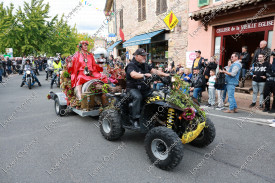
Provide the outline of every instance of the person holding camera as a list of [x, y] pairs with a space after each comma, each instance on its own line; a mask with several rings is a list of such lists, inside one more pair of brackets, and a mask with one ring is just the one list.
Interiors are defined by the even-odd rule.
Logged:
[[[275, 113], [275, 79], [275, 48], [271, 54], [272, 57], [273, 55], [273, 60], [271, 64], [270, 63], [267, 69], [266, 76], [267, 77], [265, 86], [264, 91], [264, 98], [266, 102], [265, 103], [265, 110], [264, 108], [263, 112]], [[273, 102], [271, 110], [270, 109], [270, 103], [271, 93], [273, 93]]]
[[253, 92], [253, 96], [252, 103], [249, 107], [251, 108], [255, 106], [256, 105], [257, 97], [258, 93], [260, 93], [260, 108], [263, 108], [264, 91], [264, 87], [266, 82], [266, 74], [269, 63], [267, 62], [265, 62], [265, 57], [263, 54], [259, 54], [258, 57], [258, 62], [255, 63], [252, 71], [253, 77], [252, 75], [253, 80], [252, 82]]

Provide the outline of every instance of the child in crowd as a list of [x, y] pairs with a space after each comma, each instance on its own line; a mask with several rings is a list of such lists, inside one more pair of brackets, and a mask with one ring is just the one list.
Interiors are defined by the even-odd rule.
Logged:
[[[220, 71], [217, 75], [217, 76], [215, 84], [215, 88], [217, 89], [218, 97], [218, 108], [217, 106], [216, 110], [223, 110], [224, 108], [224, 104], [223, 97], [225, 89], [225, 74], [221, 72]], [[219, 70], [222, 70], [222, 67], [220, 66]]]
[[210, 70], [210, 77], [207, 83], [208, 87], [208, 96], [209, 94], [208, 105], [206, 106], [210, 107], [215, 105], [215, 87], [214, 87], [216, 80], [215, 70]]

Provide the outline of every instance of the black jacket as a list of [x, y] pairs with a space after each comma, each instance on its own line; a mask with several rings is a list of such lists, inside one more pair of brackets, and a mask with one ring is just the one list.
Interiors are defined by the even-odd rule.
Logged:
[[198, 75], [193, 74], [191, 80], [191, 87], [197, 88], [201, 88], [205, 87], [205, 79], [203, 75], [201, 74], [196, 74]]
[[265, 47], [266, 48], [262, 49], [259, 48], [255, 50], [253, 59], [252, 60], [252, 64], [258, 62], [258, 55], [261, 54], [265, 55], [265, 60], [266, 62], [270, 62], [270, 60], [271, 50], [269, 48]]
[[249, 53], [247, 52], [243, 52], [241, 53], [242, 61], [242, 68], [244, 69], [248, 69], [248, 65], [251, 58]]
[[203, 75], [207, 75], [206, 76], [210, 77], [210, 70], [215, 70], [216, 72], [217, 64], [214, 62], [208, 62], [208, 64], [205, 64], [205, 69]]
[[265, 62], [262, 64], [259, 62], [258, 62], [254, 64], [253, 75], [257, 75], [253, 77], [253, 81], [258, 82], [264, 82], [267, 80], [265, 79], [264, 79], [260, 76], [266, 76], [266, 73], [268, 69], [270, 64], [268, 63], [270, 62]]
[[[271, 64], [273, 65], [269, 64], [266, 74], [267, 80], [268, 83], [269, 81], [269, 78], [275, 78], [275, 57], [273, 60], [273, 64]], [[271, 82], [274, 82], [274, 80], [271, 81], [270, 79]]]
[[133, 71], [144, 74], [146, 73], [150, 73], [151, 69], [152, 70], [151, 66], [147, 63], [144, 63], [142, 64], [136, 61], [134, 57], [133, 60], [127, 65], [125, 69], [126, 73], [126, 78], [127, 90], [132, 89], [138, 89], [141, 91], [146, 91], [150, 90], [150, 83], [146, 83], [143, 78], [141, 79], [135, 79], [131, 77], [130, 73]]
[[215, 85], [215, 88], [220, 90], [224, 89], [225, 83], [225, 74], [220, 72], [217, 74]]
[[7, 60], [7, 66], [11, 66], [12, 64], [11, 60]]

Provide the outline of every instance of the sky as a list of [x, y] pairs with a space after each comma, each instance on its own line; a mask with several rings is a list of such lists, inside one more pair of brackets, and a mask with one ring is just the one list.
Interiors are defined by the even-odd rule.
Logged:
[[[65, 17], [71, 14], [70, 18], [66, 19], [68, 20], [68, 24], [72, 26], [76, 25], [78, 32], [83, 33], [89, 33], [87, 34], [92, 35], [103, 25], [105, 26], [104, 30], [100, 32], [99, 36], [103, 36], [107, 37], [108, 32], [107, 28], [103, 23], [105, 19], [105, 16], [103, 11], [104, 9], [106, 0], [44, 0], [44, 3], [49, 3], [50, 7], [50, 9], [49, 16], [53, 17], [57, 14], [59, 18], [60, 18], [64, 12]], [[10, 2], [11, 4], [12, 2], [17, 10], [19, 6], [23, 7], [24, 3], [24, 1], [30, 4], [32, 0], [4, 0], [4, 6], [9, 6]], [[82, 3], [82, 4], [75, 13], [72, 14], [73, 10], [80, 4], [78, 3]]]

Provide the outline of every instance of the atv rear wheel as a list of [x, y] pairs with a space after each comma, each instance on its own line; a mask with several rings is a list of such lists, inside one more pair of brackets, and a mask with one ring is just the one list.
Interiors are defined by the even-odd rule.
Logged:
[[119, 114], [117, 110], [112, 109], [109, 109], [105, 110], [101, 113], [99, 118], [100, 126], [100, 130], [105, 139], [112, 141], [116, 140], [123, 136], [125, 129], [122, 127], [120, 114]]
[[154, 165], [159, 168], [165, 170], [170, 170], [174, 168], [181, 162], [183, 155], [183, 146], [181, 142], [181, 140], [178, 136], [173, 130], [166, 127], [156, 127], [151, 129], [147, 134], [145, 138], [145, 146], [146, 152], [149, 158]]
[[205, 127], [201, 132], [198, 137], [191, 142], [189, 143], [193, 146], [198, 147], [203, 147], [207, 146], [212, 143], [214, 139], [216, 134], [215, 131], [215, 127], [213, 123], [210, 119], [207, 119], [206, 122]]

